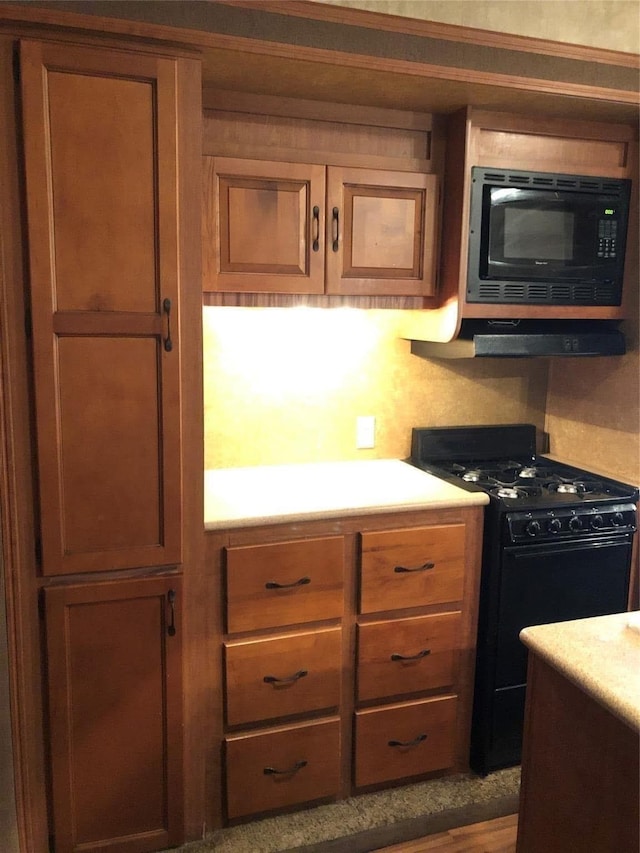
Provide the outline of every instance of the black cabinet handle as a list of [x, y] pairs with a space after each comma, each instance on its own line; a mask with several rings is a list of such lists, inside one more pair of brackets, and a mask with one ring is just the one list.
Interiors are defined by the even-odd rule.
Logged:
[[293, 588], [297, 586], [303, 586], [311, 583], [311, 579], [308, 577], [303, 577], [292, 583], [284, 584], [273, 581], [265, 582], [265, 589], [288, 589]]
[[416, 746], [427, 739], [427, 734], [419, 734], [417, 737], [410, 741], [404, 742], [396, 740], [391, 740], [387, 742], [390, 747], [411, 747]]
[[170, 623], [167, 629], [167, 634], [170, 636], [175, 636], [176, 632], [175, 621], [175, 613], [176, 591], [172, 589], [170, 589], [167, 594], [167, 599], [169, 604], [170, 610]]
[[305, 760], [300, 760], [295, 763], [292, 767], [285, 769], [280, 770], [273, 767], [267, 767], [263, 768], [263, 775], [283, 775], [294, 774], [307, 765], [308, 762]]
[[314, 252], [319, 251], [319, 238], [320, 230], [319, 215], [320, 211], [318, 206], [313, 206], [313, 239], [312, 248]]
[[170, 299], [166, 298], [163, 301], [163, 309], [166, 314], [167, 318], [167, 335], [164, 341], [164, 348], [166, 352], [171, 352], [173, 347], [171, 335], [170, 316], [172, 304]]
[[435, 563], [431, 562], [426, 562], [422, 565], [415, 567], [411, 567], [397, 566], [393, 569], [395, 573], [408, 573], [419, 572], [429, 570], [435, 568]]
[[338, 252], [339, 248], [339, 209], [335, 206], [332, 211], [332, 248], [333, 252]]
[[411, 661], [418, 660], [425, 657], [429, 655], [431, 651], [430, 649], [424, 649], [414, 655], [406, 656], [398, 653], [394, 653], [389, 657], [393, 661]]
[[308, 675], [308, 670], [300, 670], [290, 676], [282, 678], [267, 675], [262, 678], [265, 683], [276, 684], [291, 684]]

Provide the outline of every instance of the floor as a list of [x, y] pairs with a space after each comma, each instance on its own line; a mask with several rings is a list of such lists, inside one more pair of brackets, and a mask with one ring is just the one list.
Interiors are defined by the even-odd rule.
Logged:
[[492, 820], [460, 827], [426, 837], [380, 849], [377, 853], [443, 853], [513, 853], [516, 849], [517, 821], [517, 813]]

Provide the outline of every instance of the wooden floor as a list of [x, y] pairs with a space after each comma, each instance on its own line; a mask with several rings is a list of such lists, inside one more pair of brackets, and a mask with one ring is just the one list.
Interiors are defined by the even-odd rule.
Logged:
[[439, 853], [514, 853], [516, 846], [517, 824], [518, 815], [516, 814], [484, 822], [455, 828], [448, 831], [381, 849], [378, 853], [431, 853], [435, 851]]

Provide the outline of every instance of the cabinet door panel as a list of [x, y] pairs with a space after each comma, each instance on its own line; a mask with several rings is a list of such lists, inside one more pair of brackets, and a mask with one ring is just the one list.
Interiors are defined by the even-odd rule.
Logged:
[[367, 613], [425, 605], [458, 601], [462, 599], [464, 585], [465, 525], [447, 525], [364, 533], [361, 537], [362, 542], [360, 605], [360, 613]]
[[232, 819], [240, 816], [311, 801], [322, 798], [337, 796], [339, 789], [340, 763], [340, 725], [337, 718], [261, 732], [230, 736], [225, 739], [228, 818]]
[[[180, 577], [171, 577], [49, 588], [45, 590], [54, 830], [57, 853], [82, 849], [125, 850], [131, 853], [161, 849], [180, 841], [182, 829], [181, 664]], [[172, 607], [170, 590], [176, 594]]]
[[327, 183], [327, 263], [326, 280], [328, 293], [367, 295], [432, 295], [434, 291], [436, 223], [436, 175], [329, 167]]
[[324, 249], [323, 226], [325, 183], [325, 168], [314, 165], [214, 158], [212, 173], [205, 169], [205, 223], [215, 221], [215, 229], [209, 228], [204, 249], [205, 289], [244, 292], [322, 293], [324, 289]]
[[325, 537], [251, 546], [230, 547], [226, 549], [227, 596], [227, 629], [230, 633], [290, 625], [341, 617], [344, 609], [343, 579], [344, 575], [344, 541], [342, 537]]
[[358, 645], [358, 662], [357, 693], [359, 701], [363, 701], [431, 689], [450, 687], [455, 684], [457, 676], [461, 627], [461, 612], [454, 612], [400, 619], [378, 621], [357, 625]]
[[458, 709], [456, 696], [444, 696], [431, 699], [364, 710], [356, 711], [355, 786], [360, 787], [423, 774], [453, 766], [455, 754], [455, 732]]
[[235, 726], [250, 722], [326, 709], [339, 706], [341, 689], [341, 651], [342, 637], [341, 628], [337, 627], [279, 637], [260, 638], [224, 644], [227, 724]]
[[36, 424], [38, 457], [43, 574], [50, 575], [179, 563], [181, 558], [180, 360], [177, 315], [179, 301], [176, 120], [176, 61], [122, 52], [27, 41], [21, 44], [21, 55]]

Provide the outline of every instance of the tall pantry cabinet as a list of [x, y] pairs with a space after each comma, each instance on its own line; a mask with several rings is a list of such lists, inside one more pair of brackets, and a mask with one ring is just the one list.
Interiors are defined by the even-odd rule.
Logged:
[[[20, 43], [20, 58], [40, 539], [39, 553], [44, 619], [52, 825], [55, 853], [85, 849], [134, 853], [162, 849], [183, 840], [183, 570], [191, 559], [192, 492], [189, 485], [198, 457], [186, 449], [191, 420], [199, 417], [193, 380], [184, 380], [198, 353], [183, 347], [186, 321], [199, 323], [199, 269], [185, 266], [185, 258], [199, 255], [199, 223], [186, 212], [198, 195], [186, 137], [198, 129], [198, 64], [192, 60], [121, 48], [26, 40]], [[188, 239], [181, 231], [186, 223], [194, 226]]]

